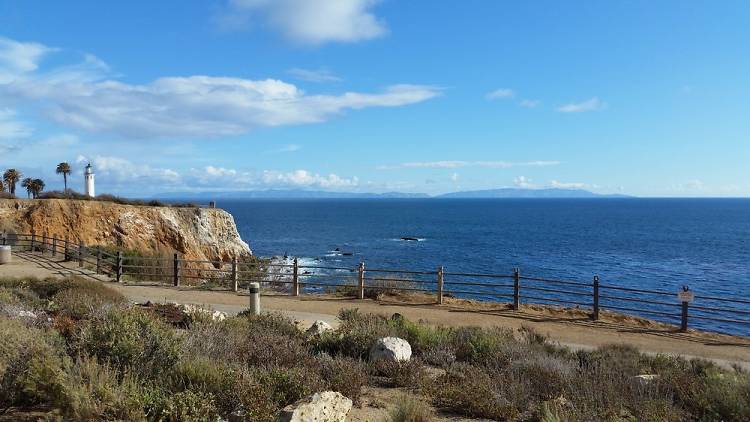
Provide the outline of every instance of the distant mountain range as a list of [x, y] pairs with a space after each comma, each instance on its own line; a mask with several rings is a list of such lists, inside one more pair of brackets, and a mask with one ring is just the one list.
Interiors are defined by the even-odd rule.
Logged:
[[154, 198], [167, 199], [196, 200], [231, 199], [373, 199], [424, 198], [447, 199], [481, 199], [504, 198], [625, 198], [630, 196], [615, 194], [599, 194], [580, 189], [559, 189], [555, 188], [539, 189], [500, 188], [496, 189], [455, 192], [434, 196], [422, 193], [403, 193], [399, 192], [375, 193], [334, 192], [324, 191], [298, 190], [284, 190], [280, 189], [270, 190], [246, 191], [196, 192], [176, 192], [157, 194]]

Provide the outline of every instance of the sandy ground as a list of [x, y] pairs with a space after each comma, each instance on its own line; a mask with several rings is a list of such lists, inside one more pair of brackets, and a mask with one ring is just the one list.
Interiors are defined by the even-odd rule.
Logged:
[[[514, 312], [502, 304], [478, 303], [455, 299], [448, 300], [445, 305], [434, 305], [429, 297], [405, 298], [401, 297], [387, 298], [376, 301], [317, 295], [302, 296], [298, 298], [282, 295], [264, 295], [261, 302], [263, 310], [281, 312], [307, 325], [318, 319], [337, 325], [336, 316], [340, 309], [357, 308], [361, 311], [388, 315], [399, 313], [412, 320], [421, 320], [430, 324], [450, 326], [501, 326], [514, 330], [527, 325], [548, 336], [553, 341], [576, 348], [591, 348], [610, 343], [630, 344], [647, 353], [662, 353], [707, 358], [725, 366], [736, 363], [750, 371], [750, 338], [697, 332], [682, 333], [675, 331], [673, 327], [644, 320], [611, 314], [596, 322], [592, 321], [581, 311], [563, 311], [537, 306], [528, 306]], [[240, 293], [198, 290], [182, 287], [137, 285], [112, 283], [111, 286], [136, 302], [171, 302], [201, 304], [232, 314], [247, 309], [248, 296]], [[75, 275], [109, 281], [105, 276], [97, 276], [73, 263], [63, 263], [56, 257], [25, 253], [14, 254], [14, 262], [0, 266], [0, 277], [59, 277]]]

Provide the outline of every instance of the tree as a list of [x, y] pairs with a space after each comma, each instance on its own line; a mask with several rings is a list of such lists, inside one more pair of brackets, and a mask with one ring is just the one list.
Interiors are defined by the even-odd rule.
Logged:
[[15, 169], [7, 169], [3, 175], [3, 179], [8, 186], [8, 189], [11, 195], [15, 195], [16, 183], [20, 180], [22, 176], [21, 172]]
[[56, 169], [56, 173], [58, 174], [62, 174], [64, 179], [64, 192], [67, 192], [67, 175], [71, 174], [71, 168], [68, 162], [62, 162], [57, 165]]
[[45, 184], [42, 179], [33, 179], [31, 182], [31, 187], [32, 187], [31, 191], [34, 199], [38, 198], [39, 194], [44, 190]]
[[32, 198], [31, 197], [33, 186], [33, 179], [27, 177], [21, 182], [21, 186], [26, 189], [28, 198]]
[[0, 180], [0, 193], [4, 192], [5, 191], [5, 187], [2, 180]]

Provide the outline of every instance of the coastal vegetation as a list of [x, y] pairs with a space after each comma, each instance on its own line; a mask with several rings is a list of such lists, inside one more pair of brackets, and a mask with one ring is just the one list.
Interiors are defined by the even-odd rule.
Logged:
[[56, 173], [58, 174], [62, 174], [63, 175], [64, 183], [64, 192], [68, 192], [67, 183], [67, 177], [72, 171], [71, 166], [66, 162], [62, 162], [57, 165], [56, 169]]
[[[395, 316], [390, 318], [349, 310], [341, 311], [339, 328], [309, 337], [290, 320], [275, 314], [256, 316], [244, 314], [217, 321], [201, 313], [191, 314], [187, 323], [174, 324], [152, 308], [129, 304], [120, 294], [98, 282], [74, 278], [64, 280], [0, 279], [0, 412], [17, 421], [30, 412], [44, 412], [43, 417], [76, 420], [215, 420], [239, 414], [246, 420], [275, 421], [280, 409], [310, 394], [326, 390], [338, 391], [362, 406], [368, 390], [394, 391], [391, 416], [393, 421], [426, 421], [445, 413], [498, 420], [566, 421], [571, 420], [748, 420], [750, 416], [750, 373], [723, 369], [707, 361], [645, 355], [630, 346], [612, 345], [589, 351], [575, 351], [553, 344], [533, 330], [434, 327]], [[368, 362], [368, 350], [379, 337], [400, 337], [412, 344], [412, 359], [404, 362]]]

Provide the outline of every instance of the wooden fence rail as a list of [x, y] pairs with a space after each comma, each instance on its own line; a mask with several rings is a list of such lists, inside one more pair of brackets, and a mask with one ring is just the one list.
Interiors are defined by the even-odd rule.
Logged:
[[519, 310], [523, 304], [543, 304], [591, 310], [589, 315], [592, 320], [598, 320], [603, 310], [648, 317], [678, 325], [681, 331], [687, 331], [690, 320], [707, 321], [699, 325], [702, 329], [746, 335], [750, 333], [750, 299], [727, 297], [705, 294], [695, 295], [686, 285], [679, 292], [650, 289], [642, 289], [605, 283], [596, 274], [588, 281], [543, 278], [522, 275], [520, 268], [514, 268], [507, 274], [447, 272], [442, 265], [431, 271], [378, 268], [366, 268], [364, 261], [356, 267], [313, 265], [302, 265], [296, 258], [289, 262], [242, 262], [234, 258], [230, 262], [182, 259], [177, 253], [170, 257], [152, 257], [128, 256], [122, 252], [87, 246], [82, 242], [32, 234], [1, 234], [0, 243], [55, 256], [60, 252], [65, 261], [77, 261], [79, 267], [88, 266], [121, 282], [127, 277], [129, 281], [149, 281], [179, 286], [184, 283], [211, 283], [236, 292], [255, 282], [285, 288], [292, 296], [328, 289], [351, 289], [360, 300], [368, 296], [368, 292], [401, 291], [435, 295], [435, 304], [443, 304], [445, 297], [458, 296], [503, 302], [507, 300], [513, 310]]

